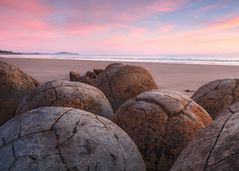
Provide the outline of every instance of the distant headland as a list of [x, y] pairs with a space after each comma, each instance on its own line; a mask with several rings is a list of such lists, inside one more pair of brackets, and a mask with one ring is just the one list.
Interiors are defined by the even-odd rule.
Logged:
[[40, 52], [32, 53], [27, 53], [17, 52], [2, 50], [0, 50], [0, 55], [79, 55], [79, 53], [64, 52], [52, 53], [38, 53]]
[[18, 54], [16, 55], [20, 54], [21, 54], [21, 53], [9, 51], [0, 50], [0, 54], [7, 55], [15, 55]]

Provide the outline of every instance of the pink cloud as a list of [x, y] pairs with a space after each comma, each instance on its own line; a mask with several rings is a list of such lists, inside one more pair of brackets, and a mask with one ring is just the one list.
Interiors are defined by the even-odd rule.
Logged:
[[160, 0], [158, 1], [148, 1], [148, 3], [144, 5], [140, 6], [140, 5], [138, 6], [136, 5], [127, 9], [126, 10], [123, 14], [122, 17], [123, 19], [132, 20], [142, 18], [146, 16], [150, 15], [154, 13], [161, 12], [171, 12], [176, 10], [182, 7], [188, 2], [190, 1], [188, 0], [170, 0], [164, 1]]
[[134, 43], [134, 46], [139, 48], [144, 47], [145, 51], [149, 53], [152, 52], [163, 54], [177, 53], [178, 54], [192, 54], [196, 52], [198, 54], [239, 54], [237, 45], [239, 44], [239, 16], [235, 16], [227, 18], [219, 18], [216, 20], [209, 23], [204, 23], [201, 28], [185, 31], [187, 30], [178, 31], [174, 29], [173, 33], [171, 29], [170, 34], [164, 34], [164, 29], [157, 31], [159, 32], [153, 31], [153, 36], [148, 36], [151, 34], [147, 34], [148, 37], [145, 37], [138, 41]]
[[147, 7], [145, 8], [149, 8], [147, 9], [158, 12], [170, 12], [174, 11], [179, 8], [181, 7], [188, 2], [190, 1], [188, 0], [177, 0], [171, 1], [173, 0], [170, 0], [166, 1], [157, 1], [151, 4]]
[[239, 27], [239, 16], [232, 16], [234, 17], [226, 18], [221, 18], [208, 24], [208, 28], [213, 29], [229, 29], [237, 27]]
[[[128, 5], [123, 8], [120, 0], [117, 2], [109, 0], [107, 3], [96, 5], [91, 4], [84, 7], [83, 8], [82, 4], [78, 4], [78, 8], [72, 7], [70, 15], [67, 10], [62, 12], [61, 16], [62, 15], [66, 17], [66, 23], [64, 24], [64, 28], [68, 33], [75, 34], [82, 34], [86, 33], [108, 31], [114, 29], [122, 28], [126, 29], [130, 32], [141, 34], [146, 29], [140, 28], [136, 29], [131, 27], [125, 27], [130, 23], [141, 19], [147, 16], [157, 12], [168, 12], [176, 10], [184, 5], [189, 0], [180, 0], [174, 1], [176, 0], [160, 1], [145, 1], [142, 3], [136, 4], [132, 3]], [[172, 27], [168, 25], [160, 28], [161, 32], [168, 32]]]
[[33, 12], [33, 15], [37, 13], [42, 13], [47, 11], [51, 8], [50, 7], [45, 5], [37, 0], [31, 0], [26, 2], [17, 0], [1, 0], [0, 3], [0, 9], [2, 10], [14, 12], [27, 12], [29, 13]]
[[[166, 12], [173, 11], [181, 7], [187, 0], [149, 1], [139, 0], [137, 4], [135, 3], [129, 3], [126, 1], [117, 1], [108, 0], [107, 3], [103, 3], [97, 4], [88, 2], [78, 1], [74, 1], [66, 4], [63, 9], [59, 9], [51, 4], [47, 3], [43, 3], [43, 1], [36, 0], [32, 0], [26, 3], [16, 0], [0, 0], [0, 19], [2, 22], [2, 26], [1, 30], [5, 29], [10, 31], [17, 30], [20, 32], [18, 33], [33, 31], [43, 31], [41, 32], [49, 31], [56, 32], [60, 30], [67, 33], [76, 34], [81, 34], [100, 31], [104, 31], [124, 26], [133, 21], [138, 20], [156, 12]], [[58, 21], [55, 22], [48, 19], [51, 18], [54, 20], [54, 15], [65, 16], [65, 23], [58, 24]], [[142, 28], [141, 28], [134, 32], [142, 32]], [[170, 28], [163, 27], [165, 28], [160, 28], [165, 31]], [[67, 6], [70, 6], [70, 10], [67, 10]], [[121, 5], [124, 3], [129, 5]], [[1, 34], [1, 32], [0, 35], [5, 36]]]
[[51, 7], [41, 3], [37, 0], [33, 0], [26, 2], [24, 2], [16, 0], [1, 0], [0, 3], [0, 17], [2, 30], [5, 29], [10, 31], [14, 30], [18, 30], [20, 32], [24, 31], [22, 30], [28, 31], [32, 29], [36, 29], [40, 30], [41, 28], [45, 28], [42, 30], [45, 30], [47, 24], [44, 20], [44, 17], [51, 12]]
[[106, 24], [110, 23], [119, 24], [126, 24], [130, 22], [139, 20], [150, 15], [155, 13], [170, 12], [174, 11], [182, 7], [186, 3], [190, 0], [166, 0], [168, 1], [160, 0], [150, 0], [126, 1], [127, 0], [118, 1], [108, 0], [101, 4], [97, 4], [90, 2], [76, 1], [70, 4], [67, 4], [68, 8], [70, 8], [70, 12], [65, 9], [56, 9], [57, 15], [62, 15], [66, 17], [68, 22], [74, 22], [84, 24]]

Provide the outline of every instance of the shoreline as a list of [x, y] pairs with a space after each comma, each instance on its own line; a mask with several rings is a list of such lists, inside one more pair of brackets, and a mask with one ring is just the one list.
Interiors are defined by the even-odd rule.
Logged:
[[[207, 82], [212, 81], [217, 79], [234, 78], [239, 78], [239, 66], [223, 65], [212, 65], [190, 64], [184, 64], [160, 63], [156, 62], [152, 63], [144, 62], [126, 62], [118, 61], [125, 64], [138, 65], [147, 69], [151, 73], [155, 80], [159, 88], [164, 89], [170, 89], [175, 90], [190, 96], [194, 93], [192, 92], [185, 92], [184, 90], [194, 91]], [[22, 58], [6, 58], [0, 57], [0, 60], [10, 63], [16, 66], [39, 81], [41, 83], [52, 80], [63, 79], [69, 80], [69, 71], [75, 71], [83, 74], [88, 71], [92, 71], [94, 69], [104, 69], [108, 65], [117, 61], [101, 61], [83, 60], [61, 59], [44, 59]]]
[[40, 56], [39, 58], [37, 54], [33, 56], [37, 58], [27, 57], [26, 56], [28, 55], [19, 55], [17, 56], [21, 56], [18, 58], [14, 57], [17, 55], [10, 55], [6, 56], [5, 57], [0, 55], [0, 60], [1, 58], [16, 59], [37, 59], [42, 60], [40, 59], [53, 60], [63, 60], [82, 61], [88, 61], [107, 62], [112, 62], [112, 63], [116, 62], [129, 63], [127, 62], [140, 63], [151, 63], [170, 64], [176, 64], [195, 65], [209, 65], [216, 66], [214, 65], [225, 66], [239, 66], [239, 61], [229, 62], [216, 61], [218, 62], [212, 61], [205, 61], [207, 60], [201, 61], [203, 60], [195, 61], [191, 61], [183, 60], [185, 61], [169, 60], [151, 59], [152, 60], [138, 59], [125, 59], [111, 58], [113, 59], [105, 58], [91, 58], [85, 59], [87, 58], [73, 57], [69, 56], [69, 58], [68, 59], [64, 57], [60, 58], [59, 56], [61, 55], [55, 55], [57, 56], [56, 58], [50, 57], [48, 57], [42, 58], [42, 55], [38, 55]]

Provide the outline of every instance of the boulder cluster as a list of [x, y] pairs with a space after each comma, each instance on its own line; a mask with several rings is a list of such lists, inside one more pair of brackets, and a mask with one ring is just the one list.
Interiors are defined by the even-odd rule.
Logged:
[[94, 69], [83, 75], [73, 71], [69, 72], [70, 80], [54, 80], [40, 84], [33, 78], [14, 66], [0, 61], [0, 170], [33, 170], [96, 171], [100, 170], [131, 171], [201, 170], [238, 170], [238, 155], [239, 127], [237, 123], [239, 118], [239, 79], [230, 79], [218, 80], [205, 84], [195, 92], [191, 98], [176, 91], [158, 88], [150, 72], [142, 67], [117, 63], [110, 64], [104, 69]]
[[134, 97], [139, 94], [152, 89], [157, 89], [157, 86], [151, 74], [147, 70], [143, 68], [138, 66], [126, 65], [119, 63], [114, 63], [109, 65], [104, 69], [94, 69], [92, 73], [92, 71], [88, 71], [84, 76], [80, 76], [80, 74], [70, 71], [70, 81], [77, 81], [85, 83], [96, 87], [104, 93], [110, 102], [115, 113], [118, 107], [126, 101]]

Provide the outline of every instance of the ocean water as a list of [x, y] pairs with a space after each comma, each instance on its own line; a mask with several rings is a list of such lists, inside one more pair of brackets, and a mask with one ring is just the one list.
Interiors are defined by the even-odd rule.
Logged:
[[165, 63], [169, 63], [190, 64], [195, 64], [216, 65], [234, 65], [238, 66], [239, 64], [239, 56], [187, 56], [178, 56], [174, 55], [170, 56], [169, 55], [165, 56], [146, 56], [118, 55], [48, 55], [44, 55], [40, 54], [42, 55], [0, 55], [0, 57], [9, 58], [26, 58], [47, 59], [58, 59], [85, 60], [90, 60], [95, 61], [93, 60], [102, 61], [115, 61], [130, 62], [128, 61], [135, 62], [151, 62], [155, 63], [156, 62]]

